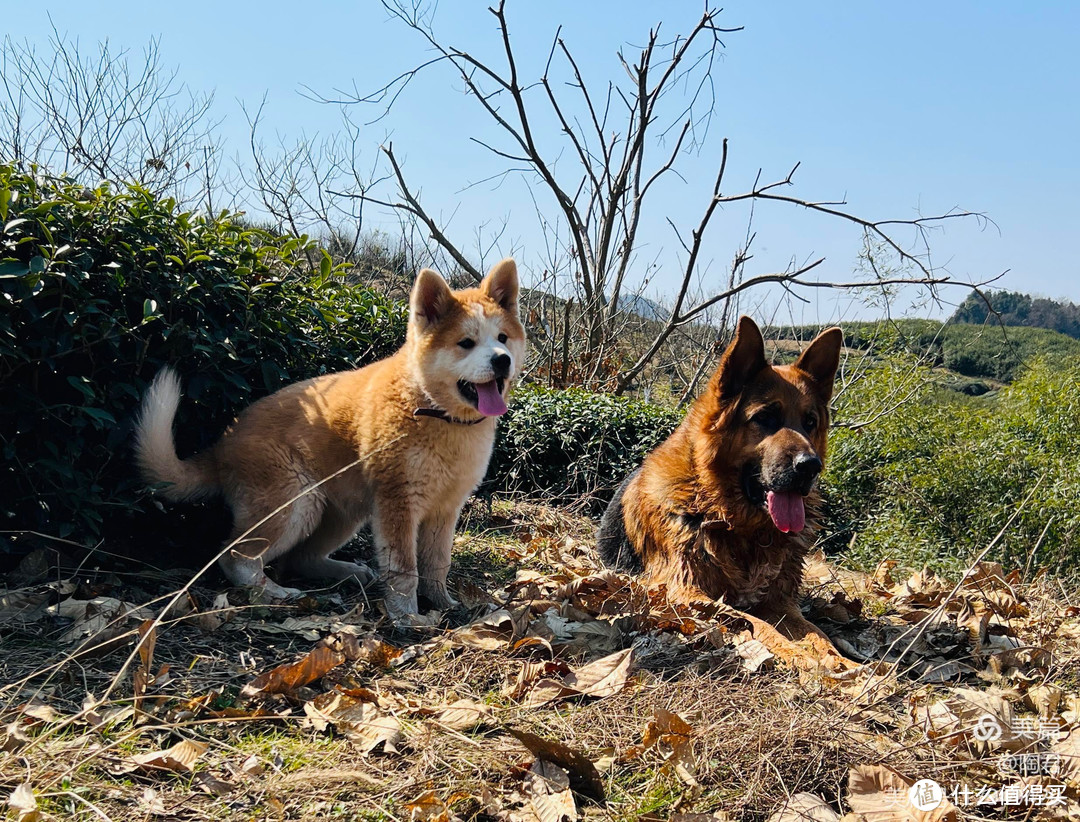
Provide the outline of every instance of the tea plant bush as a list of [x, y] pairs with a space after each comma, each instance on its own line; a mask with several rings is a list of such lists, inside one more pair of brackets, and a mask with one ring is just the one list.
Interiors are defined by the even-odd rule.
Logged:
[[682, 419], [682, 413], [642, 402], [574, 389], [558, 390], [524, 384], [516, 389], [508, 413], [500, 422], [497, 440], [485, 487], [489, 489], [529, 495], [560, 503], [583, 501], [589, 510], [599, 511], [625, 477], [636, 468], [647, 453], [666, 438]]
[[152, 376], [166, 363], [179, 368], [186, 388], [178, 429], [179, 450], [189, 452], [212, 441], [242, 405], [287, 383], [370, 361], [394, 350], [404, 338], [404, 309], [368, 289], [348, 284], [326, 254], [316, 251], [317, 269], [308, 264], [311, 243], [307, 238], [283, 237], [244, 224], [230, 215], [204, 216], [181, 210], [173, 200], [158, 199], [139, 186], [86, 188], [65, 180], [0, 165], [0, 455], [0, 528], [90, 539], [100, 534], [109, 515], [137, 510], [144, 502], [129, 457], [133, 413]]
[[[910, 566], [963, 566], [996, 536], [1016, 511], [1021, 511], [990, 556], [1018, 567], [1046, 568], [1072, 574], [1080, 535], [1080, 369], [1041, 360], [1028, 364], [1022, 376], [996, 396], [974, 399], [936, 388], [928, 373], [912, 375], [910, 362], [885, 362], [843, 394], [837, 418], [841, 425], [832, 434], [825, 478], [827, 548], [837, 553], [851, 546], [848, 556], [857, 563], [871, 568], [882, 558], [894, 558]], [[914, 392], [903, 406], [856, 431], [842, 428], [844, 421], [864, 418], [902, 381], [915, 379]]]

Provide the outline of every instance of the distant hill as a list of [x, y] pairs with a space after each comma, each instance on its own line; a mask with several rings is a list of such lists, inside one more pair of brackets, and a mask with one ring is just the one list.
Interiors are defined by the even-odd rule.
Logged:
[[[999, 324], [947, 323], [931, 320], [902, 319], [894, 321], [842, 322], [846, 347], [874, 354], [887, 354], [901, 351], [923, 355], [929, 365], [942, 366], [965, 377], [1010, 382], [1019, 374], [1024, 364], [1036, 356], [1053, 360], [1080, 361], [1080, 340], [1050, 329], [1014, 326], [1004, 329]], [[766, 329], [766, 339], [808, 341], [821, 330], [819, 326], [783, 326]]]
[[1022, 326], [1049, 329], [1080, 340], [1080, 305], [1044, 298], [1040, 298], [1018, 292], [994, 291], [987, 294], [990, 304], [1000, 317], [994, 316], [986, 302], [973, 291], [958, 307], [951, 319], [952, 323], [977, 324], [1001, 324], [1007, 326]]
[[620, 311], [634, 314], [644, 319], [654, 321], [662, 321], [668, 318], [670, 311], [650, 299], [640, 295], [624, 295], [620, 297], [618, 307]]

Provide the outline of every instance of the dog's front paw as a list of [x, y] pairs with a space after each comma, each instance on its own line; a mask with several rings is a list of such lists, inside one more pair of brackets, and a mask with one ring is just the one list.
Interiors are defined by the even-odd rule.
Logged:
[[420, 588], [420, 592], [436, 610], [445, 611], [458, 607], [460, 603], [452, 596], [444, 583], [421, 583]]
[[303, 597], [306, 593], [299, 589], [282, 586], [267, 578], [262, 582], [251, 587], [264, 602], [283, 602]]
[[377, 574], [365, 564], [342, 561], [337, 561], [338, 569], [335, 574], [335, 578], [341, 580], [355, 579], [362, 586], [367, 586], [377, 578]]
[[407, 623], [409, 617], [419, 614], [417, 595], [415, 591], [410, 594], [401, 593], [388, 588], [385, 593], [383, 601], [384, 607], [389, 618], [396, 623]]

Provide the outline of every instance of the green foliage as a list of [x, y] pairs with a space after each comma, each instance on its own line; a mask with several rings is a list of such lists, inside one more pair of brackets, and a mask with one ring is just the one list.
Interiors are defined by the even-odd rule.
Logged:
[[76, 533], [83, 538], [100, 533], [106, 513], [139, 506], [139, 491], [127, 450], [133, 413], [151, 377], [166, 363], [177, 365], [183, 375], [187, 397], [180, 414], [200, 424], [178, 426], [180, 450], [189, 452], [210, 442], [242, 405], [289, 382], [373, 360], [394, 350], [404, 338], [404, 310], [366, 289], [347, 285], [327, 254], [316, 251], [314, 271], [306, 260], [312, 247], [306, 238], [279, 237], [241, 223], [225, 213], [213, 218], [188, 213], [138, 187], [86, 189], [67, 180], [21, 173], [10, 166], [0, 166], [0, 390], [4, 400], [0, 410], [0, 504], [5, 528], [43, 530], [59, 536]]
[[[913, 319], [886, 320], [842, 323], [845, 347], [884, 355], [902, 352], [915, 353], [926, 357], [929, 364], [940, 364], [942, 357], [942, 333], [943, 325], [940, 321]], [[764, 333], [767, 339], [773, 338], [797, 340], [805, 343], [810, 341], [823, 329], [819, 326], [781, 326], [767, 329]]]
[[951, 319], [955, 323], [1039, 327], [1053, 330], [1074, 338], [1080, 338], [1080, 305], [1065, 301], [1061, 302], [1044, 298], [1037, 298], [1017, 292], [997, 291], [986, 294], [995, 315], [982, 297], [973, 292], [958, 306]]
[[[1040, 360], [995, 398], [973, 399], [935, 388], [925, 372], [913, 371], [910, 363], [896, 361], [883, 364], [843, 394], [837, 420], [842, 424], [832, 435], [825, 479], [828, 548], [838, 552], [851, 542], [850, 558], [870, 568], [883, 557], [898, 559], [909, 565], [963, 566], [994, 538], [1030, 494], [1030, 499], [990, 556], [1010, 564], [1065, 571], [1074, 565], [1074, 546], [1080, 523], [1080, 368], [1061, 369]], [[874, 417], [888, 397], [911, 396], [903, 406], [859, 430], [844, 430], [843, 422]]]
[[488, 476], [488, 486], [513, 493], [525, 493], [557, 502], [566, 502], [584, 499], [595, 512], [610, 498], [614, 490], [640, 463], [648, 452], [666, 438], [682, 419], [682, 413], [641, 402], [577, 389], [556, 390], [527, 385], [516, 388], [508, 414], [500, 421], [498, 437]]
[[1035, 357], [1041, 357], [1053, 361], [1074, 361], [1080, 357], [1080, 341], [1055, 331], [1043, 328], [982, 326], [958, 324], [946, 328], [943, 364], [949, 369], [966, 376], [987, 378], [1009, 383], [1020, 375], [1024, 364]]
[[[1021, 374], [1023, 364], [1037, 356], [1056, 358], [1080, 358], [1080, 341], [1053, 330], [1043, 328], [1013, 327], [1006, 329], [996, 325], [945, 324], [931, 320], [902, 319], [893, 321], [855, 322], [843, 324], [845, 346], [880, 356], [911, 354], [919, 356], [926, 365], [941, 366], [969, 378], [1010, 382]], [[821, 329], [815, 327], [796, 326], [770, 329], [770, 336], [808, 341]]]

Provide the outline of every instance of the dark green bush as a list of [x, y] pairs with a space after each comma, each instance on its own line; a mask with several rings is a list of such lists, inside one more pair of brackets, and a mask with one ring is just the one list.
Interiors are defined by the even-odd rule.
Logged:
[[165, 364], [176, 365], [184, 379], [186, 398], [182, 408], [178, 437], [180, 451], [192, 451], [214, 439], [241, 406], [289, 382], [370, 361], [394, 350], [404, 338], [404, 311], [368, 289], [347, 285], [324, 253], [319, 269], [311, 272], [305, 252], [312, 248], [306, 238], [279, 237], [237, 222], [227, 214], [211, 218], [185, 212], [137, 187], [87, 189], [62, 179], [26, 174], [0, 164], [0, 397], [0, 452], [0, 510], [6, 530], [35, 530], [87, 539], [100, 534], [110, 513], [137, 509], [142, 504], [128, 449], [133, 414], [150, 378]]
[[588, 392], [579, 389], [557, 390], [525, 385], [516, 389], [509, 412], [500, 422], [498, 437], [486, 485], [489, 489], [537, 496], [560, 503], [585, 500], [590, 511], [598, 511], [626, 476], [637, 467], [648, 452], [666, 438], [682, 419], [683, 413], [637, 401]]

